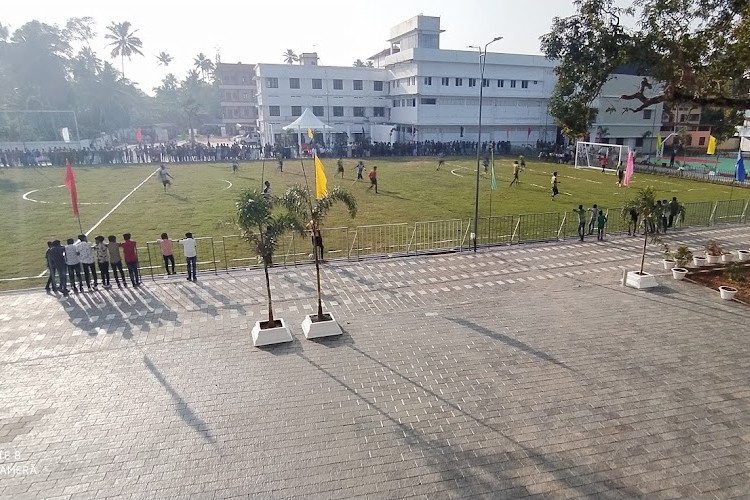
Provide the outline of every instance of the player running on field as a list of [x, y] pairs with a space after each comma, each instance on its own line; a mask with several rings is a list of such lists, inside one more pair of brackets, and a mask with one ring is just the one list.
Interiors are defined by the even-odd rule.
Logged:
[[164, 188], [165, 193], [168, 185], [172, 185], [170, 179], [175, 179], [167, 172], [165, 165], [162, 164], [158, 172], [159, 178]]

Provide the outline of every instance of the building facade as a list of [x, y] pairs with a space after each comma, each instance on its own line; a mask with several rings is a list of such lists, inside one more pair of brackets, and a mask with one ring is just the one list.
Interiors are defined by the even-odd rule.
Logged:
[[252, 137], [256, 136], [258, 115], [257, 102], [257, 89], [255, 77], [255, 64], [238, 64], [217, 63], [215, 71], [215, 75], [218, 81], [221, 99], [222, 119], [225, 129], [224, 135], [242, 134]]

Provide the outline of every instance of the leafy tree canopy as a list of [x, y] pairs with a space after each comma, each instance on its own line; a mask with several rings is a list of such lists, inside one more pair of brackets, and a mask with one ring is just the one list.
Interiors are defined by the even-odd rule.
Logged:
[[629, 65], [644, 77], [638, 90], [620, 97], [633, 102], [632, 111], [638, 111], [658, 103], [692, 103], [697, 105], [736, 110], [750, 108], [750, 20], [750, 3], [746, 0], [635, 0], [631, 6], [621, 7], [613, 0], [573, 0], [578, 12], [567, 18], [554, 18], [550, 32], [541, 38], [541, 49], [547, 57], [559, 61], [556, 70], [558, 82], [550, 102], [550, 112], [559, 122], [564, 133], [571, 137], [584, 135], [595, 114], [590, 105], [617, 67]]

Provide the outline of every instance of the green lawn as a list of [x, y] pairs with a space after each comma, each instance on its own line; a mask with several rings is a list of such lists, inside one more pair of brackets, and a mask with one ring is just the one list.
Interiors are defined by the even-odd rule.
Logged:
[[[335, 159], [324, 160], [330, 186], [340, 184], [353, 192], [359, 202], [359, 212], [355, 220], [349, 220], [343, 209], [333, 211], [326, 222], [327, 227], [372, 225], [472, 217], [474, 208], [475, 160], [448, 158], [444, 167], [437, 171], [435, 159], [366, 159], [365, 181], [355, 182], [355, 160], [345, 160], [345, 178], [335, 177]], [[167, 165], [175, 180], [166, 194], [155, 175], [138, 189], [94, 230], [89, 236], [130, 233], [140, 246], [166, 232], [172, 237], [179, 237], [189, 230], [196, 236], [211, 236], [216, 240], [235, 231], [220, 223], [232, 214], [234, 201], [243, 188], [261, 186], [262, 162], [243, 162], [238, 175], [233, 175], [229, 164]], [[512, 159], [496, 159], [499, 189], [492, 193], [488, 176], [482, 176], [480, 191], [480, 215], [489, 217], [491, 200], [493, 216], [530, 213], [569, 212], [580, 203], [587, 207], [594, 203], [606, 208], [621, 206], [633, 188], [654, 185], [659, 197], [666, 199], [676, 195], [681, 202], [724, 200], [729, 198], [729, 186], [637, 173], [629, 190], [616, 188], [614, 174], [532, 161], [521, 175], [521, 186], [508, 188], [512, 173]], [[0, 223], [0, 278], [38, 275], [44, 268], [43, 258], [46, 240], [74, 237], [79, 233], [77, 221], [72, 217], [67, 189], [63, 186], [64, 168], [35, 167], [20, 169], [0, 169], [0, 204], [3, 208]], [[83, 230], [87, 231], [158, 166], [75, 166]], [[305, 182], [300, 161], [286, 160], [283, 174], [277, 171], [275, 161], [266, 162], [264, 177], [271, 182], [274, 194], [280, 194], [287, 185]], [[379, 195], [368, 191], [367, 173], [372, 165], [378, 165]], [[551, 171], [555, 169], [560, 173], [560, 196], [553, 202], [549, 192]], [[312, 187], [312, 161], [305, 160], [305, 169]], [[734, 188], [733, 199], [747, 198], [745, 190]], [[28, 197], [38, 202], [25, 200], [21, 196], [34, 189]]]

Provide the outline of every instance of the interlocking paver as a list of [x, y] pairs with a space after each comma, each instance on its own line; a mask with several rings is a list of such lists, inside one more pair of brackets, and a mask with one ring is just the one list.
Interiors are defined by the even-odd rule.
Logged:
[[[619, 287], [622, 269], [636, 266], [641, 238], [615, 238], [605, 243], [566, 242], [486, 249], [479, 252], [330, 264], [324, 267], [324, 305], [338, 317], [346, 333], [340, 338], [306, 342], [297, 326], [314, 308], [314, 270], [309, 266], [271, 269], [275, 311], [293, 325], [295, 343], [255, 350], [248, 333], [253, 322], [266, 315], [262, 273], [256, 270], [204, 276], [198, 284], [166, 279], [150, 280], [142, 289], [92, 293], [61, 300], [36, 291], [0, 294], [0, 363], [7, 383], [0, 386], [0, 451], [0, 493], [0, 497], [145, 498], [319, 497], [430, 498], [543, 496], [548, 498], [605, 497], [746, 496], [750, 469], [750, 390], [746, 385], [750, 344], [746, 332], [750, 311], [740, 304], [722, 302], [708, 291], [663, 277], [661, 289], [645, 292]], [[698, 249], [710, 237], [737, 248], [750, 236], [744, 225], [681, 231], [669, 236]], [[649, 269], [659, 274], [659, 252], [653, 247], [646, 258]], [[20, 465], [35, 466], [35, 473], [20, 474]]]

